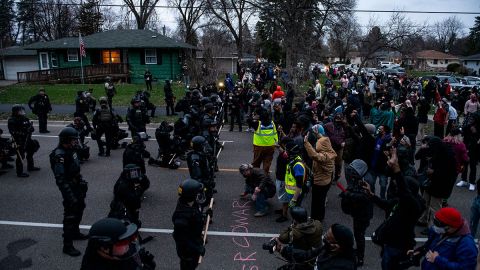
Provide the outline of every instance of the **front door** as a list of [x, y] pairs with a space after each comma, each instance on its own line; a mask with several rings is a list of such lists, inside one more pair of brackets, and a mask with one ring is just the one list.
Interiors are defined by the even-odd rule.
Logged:
[[49, 60], [48, 53], [44, 52], [42, 52], [39, 54], [40, 60], [40, 66], [41, 70], [45, 70], [49, 69]]

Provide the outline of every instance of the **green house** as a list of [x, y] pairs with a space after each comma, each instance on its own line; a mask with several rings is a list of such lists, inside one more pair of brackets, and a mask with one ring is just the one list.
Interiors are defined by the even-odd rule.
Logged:
[[154, 78], [159, 80], [172, 79], [177, 79], [181, 72], [182, 63], [185, 55], [192, 55], [198, 49], [191, 45], [171, 39], [165, 36], [149, 30], [113, 30], [82, 37], [87, 57], [81, 57], [79, 37], [70, 37], [47, 42], [39, 42], [28, 45], [24, 49], [37, 51], [39, 70], [19, 75], [19, 81], [44, 81], [75, 80], [81, 77], [81, 63], [84, 68], [83, 72], [85, 80], [94, 80], [103, 78], [107, 75], [120, 78], [132, 83], [144, 83], [144, 70], [149, 69], [152, 73]]

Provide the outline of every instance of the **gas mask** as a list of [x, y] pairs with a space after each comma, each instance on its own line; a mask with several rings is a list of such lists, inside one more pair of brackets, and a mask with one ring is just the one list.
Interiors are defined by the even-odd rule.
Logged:
[[140, 245], [139, 241], [138, 236], [139, 235], [135, 234], [130, 237], [126, 239], [119, 241], [116, 243], [111, 247], [109, 256], [110, 256], [118, 260], [127, 260], [137, 255], [140, 249]]

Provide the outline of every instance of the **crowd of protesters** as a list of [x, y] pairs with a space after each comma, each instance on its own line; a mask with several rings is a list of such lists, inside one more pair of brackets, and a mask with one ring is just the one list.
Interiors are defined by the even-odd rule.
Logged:
[[[237, 84], [229, 74], [225, 82], [227, 96], [226, 104], [230, 114], [230, 131], [238, 124], [241, 132], [243, 121], [247, 126], [247, 130], [254, 133], [254, 151], [253, 168], [263, 165], [264, 177], [275, 177], [278, 200], [285, 207], [275, 211], [279, 216], [277, 222], [289, 221], [288, 208], [301, 206], [305, 193], [311, 189], [311, 206], [305, 207], [310, 211], [312, 219], [322, 222], [326, 219], [326, 199], [330, 187], [335, 184], [342, 189], [342, 211], [353, 218], [353, 235], [356, 244], [355, 257], [356, 268], [364, 265], [365, 245], [365, 233], [373, 216], [373, 205], [385, 210], [385, 220], [375, 232], [374, 242], [382, 247], [382, 269], [405, 269], [420, 262], [423, 269], [475, 269], [477, 254], [474, 238], [480, 217], [480, 196], [476, 197], [472, 204], [470, 223], [454, 208], [448, 206], [454, 185], [476, 191], [476, 170], [480, 140], [480, 115], [478, 108], [477, 89], [459, 91], [451, 87], [447, 80], [442, 81], [435, 77], [421, 78], [378, 76], [345, 72], [338, 74], [328, 73], [324, 82], [316, 76], [306, 92], [295, 91], [293, 83], [279, 84], [275, 74], [270, 75], [261, 63], [251, 69], [242, 69]], [[421, 233], [428, 236], [428, 240], [423, 246], [415, 248], [415, 226], [426, 227]], [[275, 136], [275, 144], [258, 143], [260, 136]], [[301, 194], [291, 193], [292, 177]], [[272, 163], [276, 164], [275, 173], [270, 173]], [[260, 217], [266, 214], [264, 209], [255, 216]], [[275, 146], [279, 150], [275, 160]]]

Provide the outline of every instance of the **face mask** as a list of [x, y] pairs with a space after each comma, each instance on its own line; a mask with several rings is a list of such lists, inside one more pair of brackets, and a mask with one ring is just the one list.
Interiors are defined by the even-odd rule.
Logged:
[[444, 227], [439, 227], [435, 225], [432, 226], [434, 227], [432, 227], [435, 232], [435, 233], [440, 234], [445, 234], [446, 232], [446, 228]]
[[24, 110], [20, 110], [18, 114], [21, 116], [24, 116], [26, 114]]

